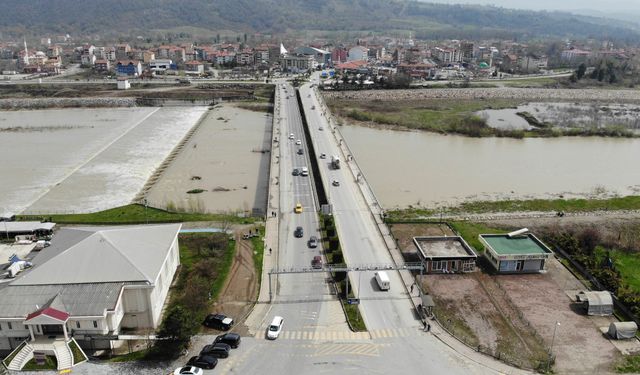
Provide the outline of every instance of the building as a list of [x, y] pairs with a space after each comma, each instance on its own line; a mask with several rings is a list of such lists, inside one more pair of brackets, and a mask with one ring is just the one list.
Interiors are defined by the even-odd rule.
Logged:
[[185, 72], [186, 74], [195, 75], [200, 75], [204, 74], [204, 63], [203, 63], [199, 61], [189, 61], [185, 63]]
[[116, 73], [119, 75], [128, 76], [132, 76], [136, 77], [142, 74], [142, 64], [138, 61], [126, 60], [124, 61], [118, 61], [116, 68]]
[[479, 240], [484, 246], [485, 252], [485, 256], [497, 271], [501, 273], [531, 273], [540, 272], [545, 269], [545, 262], [553, 253], [548, 247], [526, 229], [506, 234], [479, 234]]
[[534, 54], [528, 54], [519, 60], [519, 71], [526, 73], [534, 73], [538, 72], [542, 69], [546, 69], [547, 67], [548, 61], [547, 57], [543, 56], [539, 56]]
[[357, 46], [350, 48], [348, 51], [347, 61], [353, 61], [364, 60], [364, 61], [368, 60], [368, 48], [361, 46]]
[[127, 77], [118, 77], [117, 80], [117, 89], [120, 90], [125, 90], [130, 89], [131, 86], [129, 81]]
[[[110, 349], [122, 344], [126, 338], [120, 336], [123, 329], [156, 329], [160, 323], [162, 309], [179, 262], [178, 234], [182, 224], [139, 226], [70, 228], [61, 229], [54, 235], [50, 246], [28, 259], [33, 266], [19, 274], [13, 281], [0, 283], [0, 352], [7, 353], [26, 342], [33, 344], [24, 346], [8, 367], [20, 370], [33, 351], [33, 345], [53, 351], [61, 346], [67, 348], [73, 339], [83, 348], [98, 349]], [[58, 357], [58, 363], [65, 358]]]
[[236, 54], [236, 61], [238, 65], [253, 65], [254, 63], [254, 53], [251, 49], [246, 49], [241, 51]]
[[170, 69], [172, 69], [173, 64], [172, 60], [168, 59], [154, 59], [149, 62], [149, 69], [153, 72], [162, 74], [163, 73]]
[[561, 52], [561, 59], [566, 62], [572, 63], [573, 64], [580, 63], [584, 62], [591, 57], [591, 53], [592, 52], [578, 49], [571, 49]]
[[286, 54], [281, 60], [281, 66], [283, 71], [296, 72], [308, 71], [314, 68], [316, 64], [315, 60], [313, 56], [305, 55], [290, 55]]
[[110, 70], [111, 66], [109, 61], [104, 59], [100, 59], [102, 60], [96, 60], [94, 64], [94, 70], [98, 72], [107, 72]]
[[[27, 221], [7, 221], [4, 217], [0, 226], [0, 237], [8, 238], [11, 239], [18, 235], [24, 235], [47, 236], [51, 235], [56, 225], [57, 224], [49, 222]], [[5, 261], [0, 258], [0, 262]]]
[[317, 48], [313, 47], [305, 46], [301, 46], [294, 50], [293, 54], [300, 55], [305, 55], [312, 56], [316, 62], [316, 63], [320, 65], [327, 66], [331, 65], [331, 52]]
[[424, 264], [426, 273], [447, 273], [470, 272], [475, 270], [477, 255], [461, 236], [419, 236], [412, 239], [418, 251], [418, 255]]

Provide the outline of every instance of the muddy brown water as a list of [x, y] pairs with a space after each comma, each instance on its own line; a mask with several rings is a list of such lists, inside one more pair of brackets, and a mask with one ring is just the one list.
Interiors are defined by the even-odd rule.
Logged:
[[444, 135], [415, 131], [395, 131], [349, 125], [341, 128], [342, 133], [382, 205], [387, 208], [415, 205], [430, 207], [455, 204], [470, 200], [518, 199], [597, 196], [628, 195], [640, 193], [640, 169], [634, 166], [640, 158], [640, 140], [590, 137], [533, 138], [521, 139], [489, 138], [473, 138], [451, 135]]

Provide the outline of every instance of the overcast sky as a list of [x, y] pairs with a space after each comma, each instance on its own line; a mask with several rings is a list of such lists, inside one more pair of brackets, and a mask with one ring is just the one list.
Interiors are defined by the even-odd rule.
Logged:
[[627, 12], [640, 13], [640, 0], [546, 0], [470, 0], [422, 0], [427, 2], [448, 3], [467, 3], [493, 5], [509, 8], [531, 9], [538, 10], [579, 10], [586, 9], [595, 10], [607, 13]]

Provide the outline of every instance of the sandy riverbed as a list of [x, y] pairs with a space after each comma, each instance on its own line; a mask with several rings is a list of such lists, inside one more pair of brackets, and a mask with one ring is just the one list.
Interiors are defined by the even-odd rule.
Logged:
[[[259, 150], [270, 150], [272, 123], [271, 114], [255, 112], [235, 107], [231, 103], [218, 106], [209, 112], [197, 131], [146, 196], [150, 205], [161, 208], [173, 208], [203, 212], [249, 212], [256, 208], [264, 210], [266, 206], [266, 200], [270, 152], [263, 153]], [[187, 194], [192, 189], [201, 189], [205, 191], [197, 194]]]

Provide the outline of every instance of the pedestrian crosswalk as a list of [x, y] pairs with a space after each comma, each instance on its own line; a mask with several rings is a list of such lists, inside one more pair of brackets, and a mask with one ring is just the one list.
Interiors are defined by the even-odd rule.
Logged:
[[[280, 340], [324, 341], [342, 341], [365, 340], [390, 338], [414, 336], [420, 335], [422, 331], [416, 328], [399, 328], [395, 329], [382, 329], [363, 332], [339, 331], [313, 331], [297, 330], [299, 331], [284, 330], [279, 337]], [[264, 338], [264, 333], [258, 331], [255, 335], [256, 338]]]

